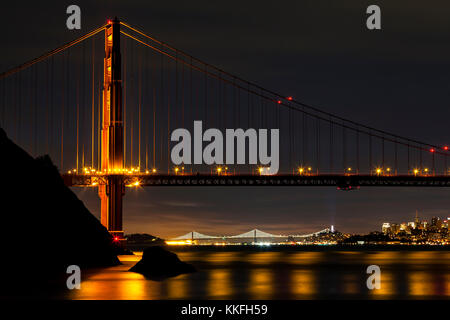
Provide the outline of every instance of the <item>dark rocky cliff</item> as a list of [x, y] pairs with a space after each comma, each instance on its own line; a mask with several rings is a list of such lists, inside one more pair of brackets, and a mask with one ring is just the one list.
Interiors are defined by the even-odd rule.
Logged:
[[35, 159], [10, 140], [2, 129], [0, 129], [0, 168], [1, 172], [0, 205], [1, 233], [2, 237], [0, 269], [2, 277], [2, 286], [10, 285], [20, 290], [21, 286], [26, 285], [43, 289], [53, 286], [65, 286], [65, 274], [67, 266], [74, 264], [83, 268], [115, 265], [119, 263], [112, 237], [96, 218], [88, 210], [70, 189], [65, 186], [57, 169], [48, 156]]

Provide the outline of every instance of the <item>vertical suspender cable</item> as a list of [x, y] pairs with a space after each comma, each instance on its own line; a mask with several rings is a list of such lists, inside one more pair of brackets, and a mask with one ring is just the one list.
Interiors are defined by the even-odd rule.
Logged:
[[346, 130], [345, 126], [341, 127], [343, 128], [342, 132], [343, 138], [343, 166], [344, 172], [345, 172], [347, 165], [346, 151], [347, 147], [346, 142]]
[[[161, 79], [160, 77], [161, 83], [160, 88], [161, 92], [160, 97], [160, 109], [161, 117], [162, 117], [164, 109], [164, 55], [162, 54], [160, 55], [161, 59], [160, 61]], [[163, 162], [163, 126], [160, 126], [160, 164], [162, 168]], [[161, 50], [163, 49], [163, 45], [161, 42]]]
[[60, 164], [60, 172], [63, 172], [64, 168], [63, 163], [64, 165], [64, 119], [65, 113], [64, 115], [65, 103], [65, 71], [66, 73], [65, 66], [66, 66], [64, 58], [66, 57], [66, 53], [63, 53], [62, 60], [62, 77], [61, 82], [62, 88], [61, 93], [62, 91], [61, 112], [61, 138], [60, 153], [61, 151], [60, 159], [61, 163]]
[[420, 167], [420, 171], [422, 171], [422, 149], [419, 149], [419, 163], [420, 161], [419, 165]]
[[207, 107], [208, 100], [207, 93], [208, 92], [207, 85], [207, 67], [205, 64], [204, 82], [204, 102], [205, 100], [204, 107], [204, 120], [207, 124], [208, 122], [207, 116], [208, 118]]
[[185, 108], [185, 71], [184, 64], [182, 64], [182, 125], [184, 129], [185, 127], [185, 114], [184, 116]]
[[320, 119], [318, 118], [316, 118], [316, 162], [317, 160], [316, 167], [316, 174], [319, 174], [320, 162]]
[[398, 144], [396, 140], [395, 139], [394, 145], [395, 151], [394, 149], [395, 155], [394, 163], [395, 167], [395, 173], [397, 176], [398, 170]]
[[[133, 104], [135, 103], [132, 103], [132, 107], [130, 109], [130, 168], [134, 168], [133, 162], [133, 158], [134, 154], [133, 155], [134, 147], [134, 143], [133, 139], [134, 135], [134, 111]], [[130, 54], [131, 58], [130, 67], [131, 70], [130, 75], [130, 90], [132, 93], [135, 86], [135, 80], [133, 75], [135, 70], [134, 69], [134, 50], [132, 45], [130, 48]], [[135, 102], [134, 98], [131, 102]]]
[[[148, 163], [148, 151], [149, 129], [149, 125], [146, 120], [144, 123], [145, 129], [145, 144], [146, 162], [145, 166], [146, 172], [149, 168]], [[145, 82], [145, 87], [147, 88], [149, 81], [150, 83], [151, 75], [151, 71], [149, 65], [149, 52], [147, 49], [146, 56], [146, 62], [145, 64], [146, 68], [145, 79], [144, 84]], [[149, 111], [148, 109], [150, 109], [148, 107], [144, 109], [144, 119], [146, 118], [145, 114], [145, 110], [147, 110], [147, 116]], [[146, 103], [147, 101], [149, 99], [146, 99]], [[148, 95], [145, 96], [148, 97]], [[149, 106], [151, 105], [150, 103]]]
[[86, 99], [86, 46], [84, 41], [82, 44], [82, 65], [81, 88], [81, 94], [80, 125], [81, 129], [80, 132], [80, 136], [82, 156], [81, 166], [84, 171], [85, 165], [85, 143], [86, 143], [85, 139], [86, 133], [85, 134], [86, 124], [86, 103], [85, 105]]
[[329, 131], [330, 135], [329, 139], [329, 143], [330, 151], [329, 149], [330, 155], [330, 173], [334, 172], [333, 171], [333, 124], [330, 117], [330, 119], [329, 126], [330, 124]]
[[410, 169], [410, 146], [408, 142], [407, 147], [407, 173], [409, 173]]
[[124, 152], [124, 163], [125, 169], [127, 166], [127, 128], [128, 130], [127, 121], [127, 40], [125, 37], [124, 42], [124, 47], [123, 51], [124, 55], [123, 64], [123, 74], [122, 78], [123, 84], [123, 122], [124, 142], [123, 140], [124, 146], [123, 148]]
[[[51, 79], [50, 88], [51, 86], [50, 93], [50, 138], [49, 136], [50, 142], [50, 154], [52, 153], [53, 149], [53, 139], [55, 135], [55, 132], [53, 132], [53, 114], [54, 106], [55, 86], [55, 69], [54, 58], [52, 55], [51, 65], [51, 69], [50, 76], [51, 74]], [[77, 170], [78, 172], [78, 167]]]
[[373, 170], [372, 165], [372, 136], [370, 132], [369, 133], [369, 172], [372, 173], [372, 168]]
[[170, 78], [170, 59], [168, 59], [167, 66], [167, 163], [168, 173], [170, 173]]
[[175, 55], [175, 101], [173, 110], [175, 114], [175, 123], [174, 125], [176, 128], [179, 127], [179, 118], [178, 120], [179, 115], [178, 108], [179, 110], [178, 83], [178, 53], [176, 50]]
[[95, 167], [94, 162], [94, 124], [95, 118], [94, 114], [95, 104], [95, 39], [93, 36], [92, 41], [92, 89], [91, 94], [92, 98], [91, 123], [92, 124], [91, 129], [91, 167], [93, 168]]
[[434, 177], [435, 174], [435, 152], [431, 152], [432, 156], [432, 173]]
[[357, 127], [356, 130], [356, 173], [359, 174], [360, 168], [360, 164], [359, 155], [360, 151], [359, 150], [359, 127]]
[[45, 147], [45, 151], [48, 155], [49, 151], [49, 69], [49, 65], [48, 61], [46, 61], [45, 72], [45, 132], [45, 139], [46, 143]]
[[153, 97], [153, 150], [152, 155], [153, 159], [153, 163], [152, 165], [154, 170], [156, 167], [156, 118], [156, 70], [156, 60], [155, 58], [154, 69], [152, 73], [152, 75]]
[[35, 103], [34, 114], [33, 118], [35, 119], [36, 123], [33, 125], [34, 129], [34, 134], [33, 153], [36, 154], [37, 152], [38, 139], [37, 141], [38, 134], [38, 130], [37, 132], [38, 124], [37, 120], [38, 114], [38, 83], [39, 85], [38, 76], [38, 67], [36, 64], [35, 69], [35, 82], [34, 84], [35, 88], [34, 95]]
[[138, 74], [138, 82], [139, 80], [138, 87], [138, 167], [140, 171], [141, 169], [141, 113], [142, 93], [142, 55], [139, 55], [138, 66], [139, 69]]
[[76, 148], [76, 170], [78, 174], [79, 172], [79, 88], [80, 80], [79, 82], [80, 75], [80, 71], [78, 67], [77, 69], [77, 73], [76, 102], [76, 141], [77, 139]]

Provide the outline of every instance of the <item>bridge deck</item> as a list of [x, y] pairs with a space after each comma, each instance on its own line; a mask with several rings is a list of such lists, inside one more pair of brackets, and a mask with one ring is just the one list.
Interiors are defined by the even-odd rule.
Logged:
[[[385, 176], [369, 175], [344, 175], [332, 174], [302, 175], [282, 174], [269, 176], [245, 174], [229, 175], [195, 174], [172, 175], [150, 174], [128, 174], [122, 175], [125, 185], [130, 186], [253, 186], [333, 186], [346, 190], [350, 190], [361, 187], [450, 187], [450, 175], [428, 176], [396, 175]], [[105, 183], [110, 175], [86, 175], [64, 174], [63, 177], [64, 183], [68, 186], [86, 187], [91, 186], [97, 186]]]

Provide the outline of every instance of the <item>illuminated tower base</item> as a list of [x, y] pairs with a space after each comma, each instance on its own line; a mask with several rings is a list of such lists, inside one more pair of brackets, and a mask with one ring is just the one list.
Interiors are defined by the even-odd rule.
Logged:
[[124, 235], [122, 220], [123, 221], [122, 213], [123, 211], [123, 197], [125, 193], [125, 187], [123, 183], [123, 177], [119, 175], [112, 175], [107, 178], [107, 185], [99, 185], [99, 194], [101, 201], [101, 222], [113, 236], [116, 241], [122, 240]]

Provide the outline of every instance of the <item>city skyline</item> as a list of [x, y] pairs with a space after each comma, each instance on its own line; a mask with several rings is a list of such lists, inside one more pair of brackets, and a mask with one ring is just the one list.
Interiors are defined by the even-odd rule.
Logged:
[[[381, 231], [381, 226], [383, 222], [395, 220], [400, 222], [410, 217], [410, 221], [414, 220], [417, 203], [424, 205], [419, 196], [424, 196], [423, 192], [431, 194], [433, 201], [426, 203], [427, 209], [419, 209], [421, 216], [429, 220], [434, 216], [447, 217], [448, 211], [439, 207], [447, 201], [444, 196], [445, 190], [441, 192], [437, 189], [414, 192], [412, 189], [400, 190], [410, 195], [415, 195], [409, 203], [403, 203], [403, 210], [388, 211], [382, 202], [373, 208], [367, 208], [375, 217], [369, 220], [346, 209], [353, 206], [345, 201], [357, 193], [363, 193], [364, 198], [373, 198], [370, 188], [347, 192], [337, 190], [333, 188], [320, 189], [303, 187], [299, 188], [286, 188], [282, 196], [278, 194], [274, 194], [268, 197], [264, 190], [245, 188], [246, 192], [250, 192], [254, 198], [261, 200], [255, 203], [256, 210], [264, 210], [265, 214], [270, 215], [270, 221], [262, 223], [257, 223], [257, 216], [242, 217], [247, 208], [240, 208], [235, 204], [228, 202], [224, 194], [235, 198], [240, 196], [244, 197], [240, 191], [236, 191], [225, 188], [217, 188], [211, 198], [196, 201], [192, 201], [191, 193], [201, 193], [201, 190], [178, 187], [169, 189], [157, 188], [141, 188], [129, 191], [125, 197], [124, 218], [124, 225], [128, 234], [135, 233], [147, 233], [157, 236], [170, 238], [193, 230], [204, 233], [213, 232], [217, 234], [227, 234], [243, 232], [255, 228], [275, 233], [307, 233], [319, 230], [326, 226], [334, 225], [337, 230], [347, 233], [362, 234], [374, 231]], [[297, 206], [297, 200], [293, 197], [298, 194], [298, 189], [307, 191], [305, 197], [312, 196], [316, 199], [333, 199], [337, 205], [338, 211], [329, 211], [325, 201], [317, 200], [316, 205], [308, 206], [310, 212], [294, 215], [295, 219], [290, 218], [291, 223], [283, 221], [299, 210]], [[95, 216], [99, 217], [98, 195], [92, 190], [73, 189], [76, 193], [85, 203]], [[387, 187], [380, 197], [386, 201], [394, 201], [400, 205]], [[285, 209], [277, 212], [275, 208], [288, 201]], [[324, 215], [320, 210], [324, 208], [328, 209]], [[302, 222], [302, 217], [308, 217], [306, 221]], [[158, 212], [153, 212], [154, 208], [158, 208]], [[264, 200], [261, 195], [266, 195]]]

